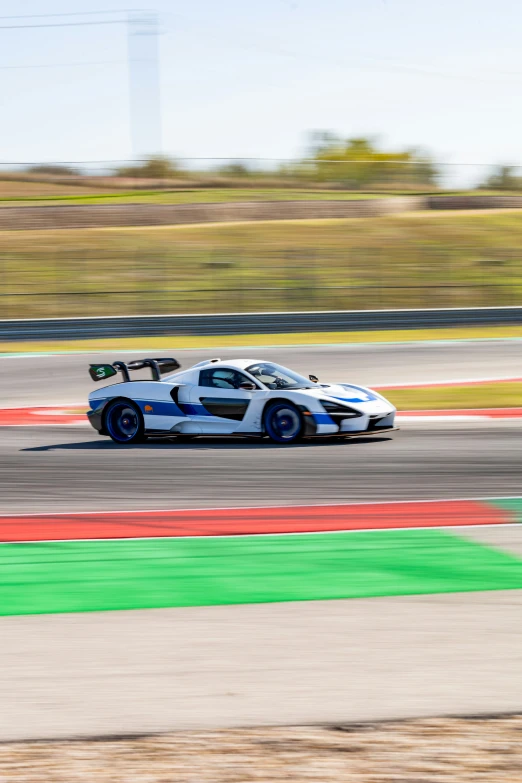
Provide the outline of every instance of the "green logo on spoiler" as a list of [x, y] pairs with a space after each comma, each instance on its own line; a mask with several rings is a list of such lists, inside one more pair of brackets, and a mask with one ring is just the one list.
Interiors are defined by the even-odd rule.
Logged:
[[89, 369], [89, 373], [93, 381], [98, 381], [106, 379], [111, 377], [117, 374], [117, 370], [113, 366], [109, 364], [91, 364]]

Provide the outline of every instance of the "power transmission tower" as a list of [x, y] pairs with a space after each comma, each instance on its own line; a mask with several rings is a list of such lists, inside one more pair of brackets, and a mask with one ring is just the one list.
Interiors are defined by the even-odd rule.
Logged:
[[160, 153], [162, 149], [161, 126], [161, 104], [158, 55], [158, 41], [159, 27], [157, 14], [153, 12], [128, 12], [128, 49], [129, 71], [131, 139], [134, 155], [141, 156]]

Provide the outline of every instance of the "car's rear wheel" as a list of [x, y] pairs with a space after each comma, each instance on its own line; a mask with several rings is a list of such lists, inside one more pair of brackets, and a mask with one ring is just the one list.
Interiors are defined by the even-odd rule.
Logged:
[[105, 430], [113, 441], [122, 444], [131, 444], [143, 441], [145, 437], [143, 417], [138, 407], [132, 401], [121, 399], [110, 403], [105, 413]]
[[286, 444], [294, 442], [301, 437], [303, 430], [303, 420], [300, 412], [291, 402], [280, 402], [268, 406], [264, 414], [264, 428], [266, 433], [272, 441]]

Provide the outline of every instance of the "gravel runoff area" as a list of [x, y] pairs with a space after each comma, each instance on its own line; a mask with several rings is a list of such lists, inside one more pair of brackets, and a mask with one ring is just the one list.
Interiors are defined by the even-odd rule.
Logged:
[[464, 783], [482, 781], [489, 783], [519, 783], [522, 778], [522, 714], [489, 717], [445, 718], [321, 727], [286, 727], [184, 732], [125, 738], [111, 738], [94, 741], [29, 742], [0, 744], [0, 780], [21, 783], [172, 783], [226, 783], [252, 781], [326, 783], [439, 783]]

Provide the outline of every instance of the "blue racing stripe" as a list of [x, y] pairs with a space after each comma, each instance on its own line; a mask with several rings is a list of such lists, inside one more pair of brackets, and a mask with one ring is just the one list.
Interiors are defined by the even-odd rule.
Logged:
[[[185, 417], [185, 414], [177, 404], [173, 402], [152, 400], [135, 400], [144, 414], [149, 415], [180, 417]], [[152, 409], [150, 410], [145, 410], [146, 406]]]
[[338, 384], [348, 392], [362, 392], [362, 398], [344, 398], [338, 397], [338, 399], [343, 399], [348, 402], [365, 402], [379, 399], [375, 394], [361, 387], [356, 386], [351, 384]]
[[336, 399], [340, 400], [344, 402], [361, 403], [372, 401], [368, 399], [364, 400], [360, 398], [347, 398], [341, 397], [330, 395], [331, 396], [335, 399]]
[[[180, 403], [178, 406], [174, 401], [142, 400], [135, 399], [134, 401], [140, 408], [142, 412], [147, 415], [169, 416], [176, 417], [197, 416], [213, 416], [202, 404]], [[90, 407], [94, 410], [104, 403], [111, 399], [107, 398], [102, 400], [93, 400]], [[152, 410], [145, 410], [146, 406]]]
[[213, 416], [204, 406], [200, 404], [184, 403], [180, 403], [180, 406], [186, 415], [201, 416]]
[[[133, 401], [137, 404], [142, 412], [147, 415], [153, 415], [179, 417], [184, 417], [187, 415], [183, 411], [175, 402], [151, 400], [144, 400], [134, 399]], [[100, 407], [111, 400], [111, 398], [104, 398], [90, 401], [91, 411], [95, 411]], [[146, 406], [152, 410], [145, 410]]]
[[335, 425], [335, 423], [331, 417], [326, 413], [314, 413], [312, 414], [314, 419], [317, 424], [322, 424]]

